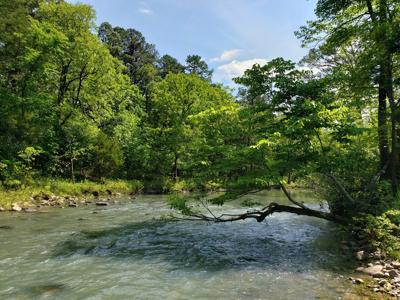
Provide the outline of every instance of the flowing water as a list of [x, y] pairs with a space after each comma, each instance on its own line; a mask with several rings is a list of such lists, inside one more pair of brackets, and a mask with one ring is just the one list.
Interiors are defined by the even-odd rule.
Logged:
[[[163, 196], [141, 196], [134, 200], [103, 208], [90, 206], [66, 209], [50, 208], [46, 212], [32, 213], [1, 213], [0, 221], [0, 299], [273, 299], [345, 299], [353, 295], [352, 288], [343, 275], [351, 262], [350, 258], [340, 252], [339, 242], [335, 226], [322, 220], [286, 214], [276, 214], [261, 223], [251, 220], [226, 224], [211, 224], [189, 221], [169, 221], [162, 217], [170, 212]], [[285, 201], [279, 191], [272, 191], [250, 196], [263, 204], [270, 201]], [[247, 210], [240, 206], [240, 200], [224, 205], [224, 211], [242, 212]], [[297, 194], [299, 200], [311, 200], [308, 194]]]

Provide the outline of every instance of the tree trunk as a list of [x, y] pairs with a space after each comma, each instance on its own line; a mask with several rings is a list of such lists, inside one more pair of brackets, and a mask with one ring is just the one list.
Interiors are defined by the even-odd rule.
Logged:
[[[388, 138], [387, 115], [387, 103], [386, 98], [385, 79], [383, 67], [381, 65], [380, 71], [378, 101], [378, 137], [380, 160], [380, 169], [383, 169], [385, 165], [389, 158], [389, 145]], [[387, 178], [386, 171], [383, 177]]]
[[391, 135], [391, 153], [390, 176], [391, 180], [392, 192], [393, 197], [397, 197], [398, 189], [398, 181], [397, 177], [398, 167], [398, 155], [399, 157], [397, 138], [397, 108], [394, 97], [393, 88], [393, 83], [392, 56], [388, 55], [387, 61], [388, 59], [387, 73], [386, 75], [387, 79], [386, 88], [390, 106]]
[[177, 180], [179, 174], [178, 173], [178, 154], [176, 153], [174, 153], [175, 157], [174, 162], [174, 179]]

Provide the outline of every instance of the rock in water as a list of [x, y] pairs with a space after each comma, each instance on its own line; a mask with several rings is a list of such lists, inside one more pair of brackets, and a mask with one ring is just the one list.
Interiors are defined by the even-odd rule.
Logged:
[[107, 206], [110, 204], [107, 202], [96, 202], [96, 205], [99, 206]]
[[365, 268], [358, 268], [357, 270], [370, 275], [373, 276], [373, 275], [378, 273], [382, 273], [383, 267], [382, 265], [372, 265], [372, 266]]
[[12, 205], [12, 211], [14, 211], [18, 212], [22, 211], [22, 209], [18, 204], [14, 203]]

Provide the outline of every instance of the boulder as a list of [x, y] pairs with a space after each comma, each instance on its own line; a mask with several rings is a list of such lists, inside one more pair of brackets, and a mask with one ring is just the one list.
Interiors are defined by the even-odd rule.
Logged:
[[372, 276], [375, 274], [380, 273], [382, 273], [383, 267], [382, 265], [374, 265], [370, 266], [366, 268], [362, 268], [362, 270], [358, 270], [364, 273], [368, 274]]
[[389, 274], [381, 272], [378, 272], [372, 275], [374, 278], [388, 278], [389, 276]]
[[12, 211], [14, 211], [18, 212], [22, 211], [22, 209], [17, 203], [13, 203], [12, 206]]
[[395, 270], [390, 270], [388, 273], [391, 279], [393, 279], [397, 277], [398, 275], [397, 271]]
[[31, 208], [26, 208], [25, 207], [24, 212], [29, 213], [33, 213], [38, 211], [34, 208], [29, 207]]
[[364, 282], [364, 280], [360, 278], [354, 278], [352, 281], [353, 284], [363, 284]]
[[392, 263], [391, 261], [391, 266], [392, 264], [393, 268], [398, 269], [400, 269], [400, 262], [394, 261]]

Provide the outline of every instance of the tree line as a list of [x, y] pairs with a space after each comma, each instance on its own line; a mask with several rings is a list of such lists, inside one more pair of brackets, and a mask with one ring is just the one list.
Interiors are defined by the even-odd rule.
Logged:
[[[1, 1], [0, 28], [0, 179], [4, 187], [17, 188], [38, 176], [53, 176], [75, 180], [110, 178], [137, 179], [162, 191], [178, 189], [198, 190], [227, 189], [227, 193], [215, 200], [220, 202], [252, 190], [266, 188], [277, 183], [284, 191], [286, 184], [295, 181], [314, 185], [328, 201], [332, 215], [347, 218], [363, 212], [377, 214], [398, 204], [400, 118], [398, 69], [400, 48], [399, 3], [393, 0], [318, 0], [316, 8], [316, 20], [309, 22], [295, 33], [305, 46], [310, 48], [309, 54], [298, 64], [283, 58], [276, 58], [263, 65], [255, 65], [234, 81], [242, 88], [236, 97], [224, 85], [212, 83], [212, 71], [199, 55], [189, 55], [183, 65], [171, 55], [160, 55], [138, 30], [115, 27], [108, 23], [95, 26], [95, 12], [90, 6], [62, 1], [27, 0]], [[187, 212], [186, 200], [176, 198], [175, 206]], [[268, 209], [267, 213], [284, 209], [276, 206]], [[308, 209], [292, 199], [300, 209]]]

